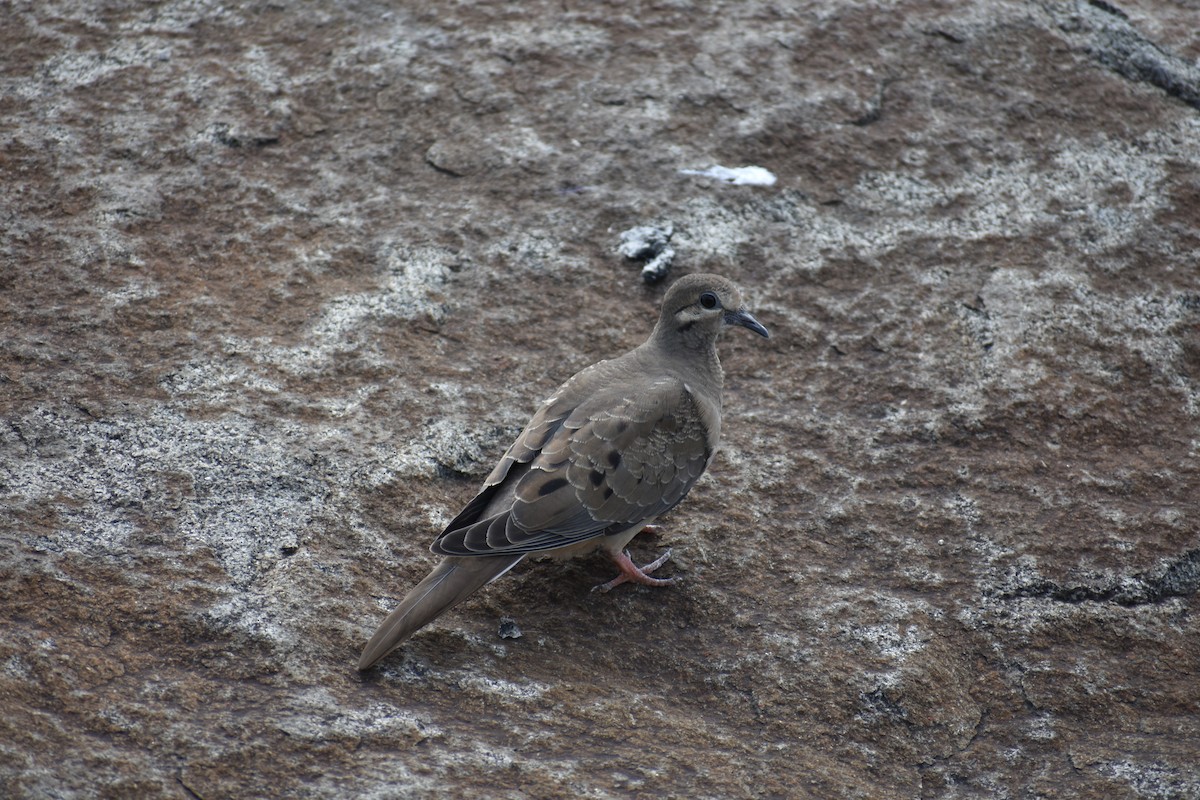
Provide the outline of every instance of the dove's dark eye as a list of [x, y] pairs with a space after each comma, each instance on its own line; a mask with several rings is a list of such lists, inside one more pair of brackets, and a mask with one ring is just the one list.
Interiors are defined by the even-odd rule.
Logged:
[[699, 301], [701, 306], [705, 309], [712, 309], [718, 306], [719, 301], [715, 293], [711, 292], [705, 292], [700, 295]]

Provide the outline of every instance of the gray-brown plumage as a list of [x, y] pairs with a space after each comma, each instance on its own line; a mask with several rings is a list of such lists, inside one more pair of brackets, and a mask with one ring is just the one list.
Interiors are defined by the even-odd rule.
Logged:
[[701, 274], [682, 277], [666, 293], [657, 325], [647, 341], [625, 355], [593, 365], [568, 380], [541, 407], [486, 480], [481, 491], [433, 542], [432, 551], [446, 558], [410, 592], [375, 633], [362, 654], [358, 669], [367, 669], [425, 625], [530, 555], [568, 557], [600, 549], [609, 554], [621, 570], [617, 578], [596, 588], [605, 591], [627, 580], [654, 586], [671, 582], [647, 575], [663, 563], [669, 552], [642, 569], [634, 565], [623, 548], [635, 534], [681, 501], [712, 460], [719, 441], [723, 374], [716, 352], [716, 338], [727, 325], [738, 325], [768, 337], [768, 331], [743, 308], [739, 291], [731, 282], [717, 275]]

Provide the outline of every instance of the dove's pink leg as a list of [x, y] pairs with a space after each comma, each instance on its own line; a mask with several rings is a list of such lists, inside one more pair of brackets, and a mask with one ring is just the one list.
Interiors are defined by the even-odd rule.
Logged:
[[665, 586], [675, 582], [675, 578], [659, 579], [653, 578], [648, 575], [661, 566], [669, 559], [672, 551], [668, 548], [658, 559], [640, 568], [632, 562], [627, 550], [612, 554], [612, 558], [620, 570], [620, 574], [611, 581], [594, 587], [592, 591], [606, 592], [619, 585], [628, 582], [632, 582], [650, 586]]

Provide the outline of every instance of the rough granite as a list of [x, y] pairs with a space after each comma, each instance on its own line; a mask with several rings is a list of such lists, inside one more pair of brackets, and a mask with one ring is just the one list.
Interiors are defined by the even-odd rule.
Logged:
[[[1200, 779], [1200, 8], [1192, 1], [533, 2], [17, 2], [0, 13], [0, 796], [7, 798], [560, 798], [1199, 798]], [[673, 225], [674, 275], [713, 270], [737, 280], [772, 340], [727, 335], [724, 446], [711, 470], [655, 538], [634, 540], [639, 559], [672, 545], [676, 588], [587, 592], [611, 573], [603, 559], [523, 564], [364, 675], [353, 668], [366, 636], [435, 559], [427, 548], [544, 396], [578, 368], [636, 345], [650, 331], [663, 290], [617, 253], [622, 230], [666, 221]], [[719, 165], [770, 169], [775, 186], [732, 186], [679, 172]]]

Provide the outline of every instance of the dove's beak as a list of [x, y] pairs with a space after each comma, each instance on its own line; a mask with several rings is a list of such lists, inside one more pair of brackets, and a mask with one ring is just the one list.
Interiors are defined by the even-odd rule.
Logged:
[[759, 334], [765, 338], [769, 338], [769, 331], [760, 323], [747, 311], [743, 309], [733, 311], [727, 311], [724, 316], [725, 325], [733, 325], [740, 326]]

